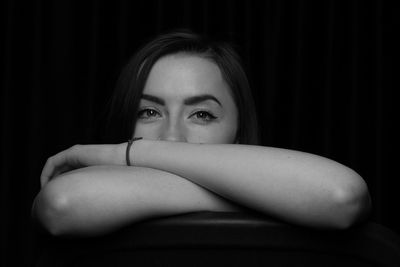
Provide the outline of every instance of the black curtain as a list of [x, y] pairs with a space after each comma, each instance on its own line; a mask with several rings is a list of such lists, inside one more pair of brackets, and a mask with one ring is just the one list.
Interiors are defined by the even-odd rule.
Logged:
[[0, 140], [0, 213], [1, 249], [0, 264], [27, 265], [35, 255], [35, 237], [30, 217], [32, 200], [39, 190], [39, 178], [42, 167], [48, 157], [76, 143], [93, 143], [98, 141], [98, 130], [104, 119], [105, 107], [121, 67], [141, 44], [158, 33], [175, 28], [186, 28], [233, 42], [243, 58], [251, 83], [261, 123], [263, 145], [274, 146], [306, 151], [331, 158], [352, 168], [362, 175], [368, 184], [373, 200], [373, 210], [371, 219], [400, 232], [399, 220], [396, 215], [400, 198], [397, 192], [398, 152], [396, 126], [398, 119], [394, 91], [399, 85], [394, 67], [398, 61], [397, 22], [397, 11], [389, 1], [284, 1], [280, 0], [262, 1], [162, 1], [158, 0], [134, 1], [5, 1], [1, 1], [0, 44], [0, 121], [1, 125]]

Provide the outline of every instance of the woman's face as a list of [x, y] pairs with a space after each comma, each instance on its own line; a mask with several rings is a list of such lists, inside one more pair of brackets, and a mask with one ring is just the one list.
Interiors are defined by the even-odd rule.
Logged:
[[160, 58], [154, 65], [147, 80], [140, 103], [134, 136], [146, 139], [198, 143], [234, 143], [238, 124], [238, 111], [228, 86], [221, 74], [219, 67], [210, 60], [199, 56], [180, 53]]

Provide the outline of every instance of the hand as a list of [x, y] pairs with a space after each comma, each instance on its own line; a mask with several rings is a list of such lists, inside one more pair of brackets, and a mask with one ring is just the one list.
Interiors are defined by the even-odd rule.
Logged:
[[49, 158], [48, 159], [42, 171], [40, 179], [42, 188], [51, 179], [65, 172], [84, 167], [96, 165], [121, 165], [125, 164], [124, 151], [126, 144], [112, 145], [75, 145]]

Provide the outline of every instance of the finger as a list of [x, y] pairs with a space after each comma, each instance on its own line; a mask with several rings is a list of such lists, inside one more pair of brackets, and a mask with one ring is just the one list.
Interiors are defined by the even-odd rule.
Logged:
[[48, 158], [45, 164], [45, 165], [42, 170], [40, 178], [41, 186], [42, 187], [49, 181], [53, 172], [54, 166], [52, 157]]
[[65, 158], [65, 152], [61, 152], [49, 158], [48, 159], [42, 171], [40, 179], [42, 188], [47, 182], [48, 184], [49, 180], [56, 176], [59, 171], [60, 167], [62, 167], [65, 163], [66, 165]]

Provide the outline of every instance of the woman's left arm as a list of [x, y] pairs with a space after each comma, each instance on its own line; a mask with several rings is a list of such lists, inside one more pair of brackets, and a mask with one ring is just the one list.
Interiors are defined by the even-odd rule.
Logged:
[[130, 156], [135, 166], [154, 168], [173, 173], [186, 178], [224, 197], [253, 209], [276, 216], [287, 221], [315, 227], [323, 227], [346, 228], [361, 220], [367, 215], [370, 208], [370, 199], [366, 183], [357, 173], [347, 167], [329, 159], [308, 153], [278, 148], [244, 145], [216, 144], [195, 144], [159, 141], [141, 140], [135, 142], [130, 152]]

